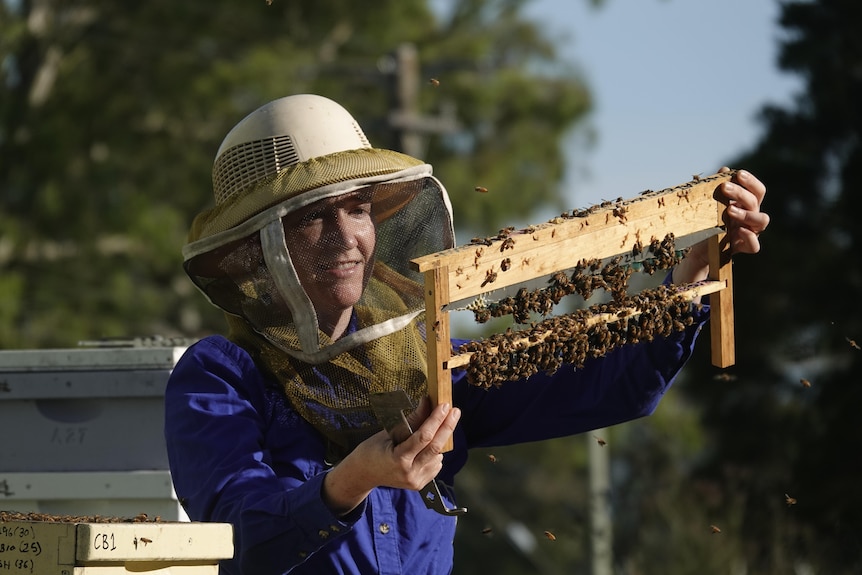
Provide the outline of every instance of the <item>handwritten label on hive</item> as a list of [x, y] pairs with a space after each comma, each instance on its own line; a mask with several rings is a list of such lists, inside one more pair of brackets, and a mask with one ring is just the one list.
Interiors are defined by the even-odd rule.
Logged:
[[59, 524], [46, 524], [22, 522], [10, 522], [0, 524], [0, 575], [29, 575], [34, 574], [43, 575], [71, 575], [73, 569], [74, 553], [67, 553], [62, 558], [63, 552], [57, 541], [69, 540], [73, 532], [70, 526]]

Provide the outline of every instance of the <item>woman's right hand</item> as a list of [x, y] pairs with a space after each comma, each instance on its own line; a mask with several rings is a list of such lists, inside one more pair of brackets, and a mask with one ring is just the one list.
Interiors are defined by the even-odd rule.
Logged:
[[327, 473], [323, 486], [323, 499], [336, 515], [345, 515], [360, 505], [374, 487], [384, 486], [414, 490], [420, 490], [434, 479], [442, 467], [444, 445], [453, 433], [461, 414], [460, 409], [441, 404], [431, 409], [430, 399], [425, 398], [418, 408], [408, 418], [415, 432], [411, 434], [395, 434], [398, 441], [394, 440], [387, 431], [381, 431], [362, 442], [343, 460]]

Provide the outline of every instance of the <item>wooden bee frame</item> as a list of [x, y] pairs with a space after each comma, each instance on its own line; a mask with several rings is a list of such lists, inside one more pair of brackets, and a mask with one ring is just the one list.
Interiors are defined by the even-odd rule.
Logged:
[[[539, 225], [512, 231], [480, 244], [474, 243], [432, 254], [412, 261], [415, 268], [424, 274], [426, 311], [429, 393], [435, 404], [452, 402], [451, 369], [468, 363], [467, 354], [453, 356], [450, 340], [449, 304], [500, 288], [521, 283], [571, 268], [581, 260], [604, 259], [622, 254], [631, 254], [634, 248], [671, 234], [680, 237], [716, 228], [722, 228], [709, 239], [709, 282], [688, 291], [689, 298], [711, 292], [710, 322], [712, 363], [723, 368], [735, 363], [731, 258], [722, 217], [726, 206], [717, 199], [716, 193], [718, 186], [732, 178], [733, 171], [699, 178], [684, 184], [656, 192], [648, 191], [633, 199], [611, 202]], [[452, 450], [451, 439], [445, 450]]]

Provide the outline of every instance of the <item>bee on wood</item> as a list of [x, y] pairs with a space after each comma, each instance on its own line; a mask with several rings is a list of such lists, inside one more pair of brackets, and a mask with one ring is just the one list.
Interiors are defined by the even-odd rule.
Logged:
[[482, 283], [480, 287], [482, 287], [497, 280], [497, 273], [492, 269], [487, 270], [485, 279]]
[[510, 249], [514, 248], [515, 243], [514, 239], [510, 237], [506, 237], [502, 243], [500, 249], [501, 252], [505, 251], [506, 249]]
[[509, 270], [511, 266], [511, 262], [510, 258], [505, 258], [505, 259], [501, 261], [500, 268], [501, 266], [501, 271], [507, 271]]
[[485, 187], [479, 186], [477, 186], [474, 188], [476, 192], [483, 193], [488, 193], [488, 189]]
[[144, 537], [140, 537], [139, 540], [146, 545], [153, 542], [152, 541], [152, 540], [148, 538]]

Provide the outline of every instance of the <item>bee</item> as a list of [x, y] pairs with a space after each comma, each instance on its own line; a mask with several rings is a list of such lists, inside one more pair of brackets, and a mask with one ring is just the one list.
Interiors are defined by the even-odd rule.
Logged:
[[152, 540], [148, 538], [144, 537], [140, 537], [139, 540], [146, 545], [153, 542], [152, 541]]
[[500, 268], [501, 266], [501, 271], [507, 271], [509, 270], [511, 266], [511, 262], [510, 258], [505, 258], [505, 259], [501, 261]]
[[735, 375], [727, 373], [719, 373], [714, 376], [713, 379], [726, 382], [734, 381], [738, 378]]
[[488, 193], [488, 189], [485, 187], [479, 186], [477, 186], [474, 188], [476, 192], [483, 193]]
[[797, 500], [787, 494], [785, 494], [785, 500], [788, 506], [789, 507], [796, 504]]
[[490, 454], [489, 453], [488, 458], [491, 463], [496, 463], [497, 461], [496, 455]]
[[595, 438], [598, 445], [602, 447], [603, 447], [608, 443], [603, 438], [594, 435], [593, 437]]
[[803, 378], [799, 380], [801, 381], [800, 382], [804, 388], [809, 388], [811, 387], [811, 382], [808, 380], [804, 378]]
[[500, 251], [502, 252], [506, 250], [506, 249], [510, 249], [514, 248], [515, 243], [514, 239], [510, 237], [506, 237], [502, 243], [501, 246]]
[[485, 535], [491, 535], [493, 531], [494, 530], [490, 527], [486, 527], [482, 529], [482, 534]]
[[497, 280], [497, 273], [492, 269], [487, 270], [485, 279], [480, 287], [482, 287]]
[[692, 180], [696, 182], [700, 181], [701, 177], [700, 178], [700, 174], [696, 174], [692, 175]]
[[440, 321], [438, 320], [436, 321], [435, 321], [432, 328], [435, 333], [436, 338], [437, 342], [441, 340], [439, 331], [440, 325]]
[[665, 198], [663, 197], [661, 197], [657, 200], [659, 208], [660, 207], [665, 207]]
[[440, 85], [440, 81], [439, 80], [435, 78], [431, 78], [429, 81], [429, 82], [432, 86], [437, 87]]
[[850, 346], [858, 350], [862, 349], [857, 343], [856, 341], [848, 337], [845, 337], [846, 341], [850, 344]]
[[545, 530], [544, 533], [545, 537], [551, 541], [556, 541], [556, 536], [551, 531]]
[[717, 526], [716, 525], [712, 525], [710, 526], [712, 534], [717, 534], [721, 533], [721, 529]]

